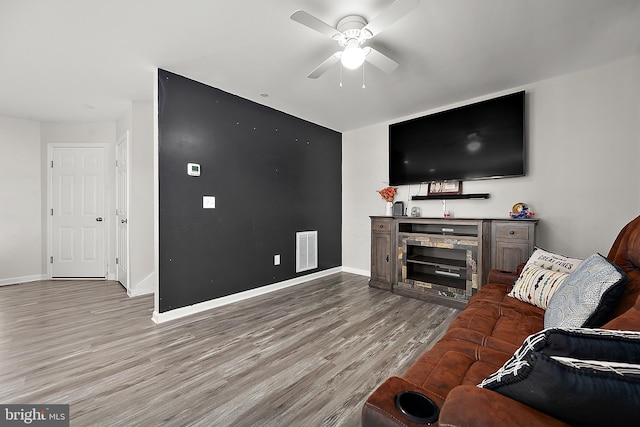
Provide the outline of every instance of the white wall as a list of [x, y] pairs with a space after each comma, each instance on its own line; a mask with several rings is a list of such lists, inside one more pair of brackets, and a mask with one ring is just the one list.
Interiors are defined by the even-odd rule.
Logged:
[[[48, 143], [107, 143], [113, 145], [115, 140], [115, 123], [46, 123], [6, 117], [0, 117], [0, 183], [0, 206], [2, 210], [0, 214], [0, 284], [10, 284], [47, 278], [48, 255], [47, 225], [47, 171]], [[113, 190], [113, 148], [109, 153], [109, 185]], [[115, 249], [112, 244], [109, 253], [109, 274], [114, 274], [113, 264]], [[111, 233], [109, 240], [114, 243], [115, 234]], [[109, 205], [114, 207], [114, 201], [112, 196]]]
[[376, 191], [388, 186], [388, 149], [387, 145], [388, 127], [385, 123], [342, 134], [342, 141], [342, 174], [343, 178], [342, 189], [342, 260], [343, 268], [348, 271], [359, 270], [364, 274], [370, 270], [370, 224], [369, 215], [385, 215], [385, 202]]
[[[105, 143], [110, 145], [108, 152], [109, 212], [111, 224], [115, 224], [115, 170], [114, 166], [116, 135], [121, 135], [122, 129], [132, 131], [132, 196], [133, 217], [131, 221], [136, 225], [131, 238], [132, 280], [136, 284], [145, 283], [149, 290], [153, 288], [153, 118], [152, 103], [135, 103], [117, 123], [68, 123], [38, 122], [0, 116], [0, 205], [3, 209], [0, 213], [0, 284], [10, 284], [47, 278], [48, 239], [47, 193], [48, 147], [49, 143]], [[110, 227], [109, 240], [109, 276], [115, 277], [115, 227]]]
[[0, 285], [41, 279], [43, 274], [42, 262], [43, 244], [42, 236], [41, 171], [40, 122], [0, 116]]
[[[456, 217], [470, 218], [475, 217], [506, 218], [514, 202], [527, 202], [539, 220], [537, 244], [550, 250], [582, 257], [598, 252], [606, 255], [620, 228], [640, 213], [640, 180], [637, 173], [640, 160], [640, 56], [486, 96], [482, 100], [522, 89], [527, 90], [528, 128], [528, 171], [526, 177], [463, 182], [464, 193], [491, 193], [489, 200], [456, 200], [447, 202], [447, 208]], [[343, 266], [348, 269], [370, 271], [370, 232], [369, 215], [383, 215], [385, 203], [375, 191], [388, 185], [388, 159], [387, 148], [388, 124], [410, 118], [401, 118], [343, 134]], [[400, 187], [396, 200], [403, 200], [408, 208], [419, 205], [423, 216], [442, 217], [442, 203], [436, 200], [408, 202], [409, 194], [416, 194], [419, 185]], [[430, 111], [415, 113], [414, 117], [462, 105], [457, 104]]]
[[[108, 272], [109, 278], [115, 278], [115, 255], [116, 251], [115, 244], [115, 202], [115, 154], [116, 126], [115, 122], [89, 123], [73, 123], [41, 122], [41, 146], [42, 170], [46, 172], [49, 144], [56, 143], [77, 144], [75, 143], [90, 144], [97, 143], [110, 145], [107, 153], [108, 159], [108, 167], [107, 174], [109, 199], [107, 205], [109, 231], [108, 240]], [[48, 246], [47, 233], [47, 216], [42, 216], [43, 244], [46, 250]], [[43, 172], [42, 190], [43, 198], [43, 206], [46, 206], [46, 197], [48, 189], [47, 173]], [[44, 260], [48, 259], [48, 254], [44, 255]]]
[[130, 283], [129, 288], [134, 296], [151, 292], [155, 289], [154, 258], [154, 223], [153, 170], [154, 142], [153, 103], [134, 102], [124, 115], [117, 122], [117, 134], [120, 138], [126, 131], [130, 131], [130, 206], [128, 219], [130, 238]]

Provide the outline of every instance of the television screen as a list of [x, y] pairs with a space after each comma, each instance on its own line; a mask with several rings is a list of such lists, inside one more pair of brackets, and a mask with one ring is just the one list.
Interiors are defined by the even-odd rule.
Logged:
[[389, 125], [389, 185], [400, 185], [449, 180], [468, 180], [520, 176], [525, 175], [525, 126], [524, 109], [525, 91], [515, 93], [394, 124]]

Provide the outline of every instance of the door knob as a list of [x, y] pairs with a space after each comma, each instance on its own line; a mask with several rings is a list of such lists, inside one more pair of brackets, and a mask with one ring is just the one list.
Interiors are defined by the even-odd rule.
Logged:
[[129, 221], [126, 219], [121, 219], [121, 223], [124, 224], [125, 224]]
[[103, 218], [101, 217], [97, 217], [96, 220], [98, 222], [102, 222], [103, 220]]

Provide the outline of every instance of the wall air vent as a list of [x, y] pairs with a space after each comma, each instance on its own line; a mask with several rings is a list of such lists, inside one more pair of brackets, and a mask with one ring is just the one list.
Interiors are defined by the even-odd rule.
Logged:
[[296, 232], [296, 272], [301, 272], [317, 268], [318, 266], [317, 235], [317, 231]]

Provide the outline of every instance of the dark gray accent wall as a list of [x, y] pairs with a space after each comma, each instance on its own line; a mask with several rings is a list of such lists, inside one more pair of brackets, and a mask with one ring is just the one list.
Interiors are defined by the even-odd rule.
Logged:
[[[278, 282], [341, 265], [341, 134], [337, 132], [169, 72], [159, 69], [158, 125], [159, 129], [158, 165], [159, 180], [159, 311], [163, 312]], [[318, 269], [295, 273], [295, 232], [318, 230]], [[189, 162], [201, 164], [201, 177], [187, 176]], [[215, 196], [216, 209], [202, 209], [203, 195]], [[281, 254], [281, 265], [274, 266], [274, 254]]]

